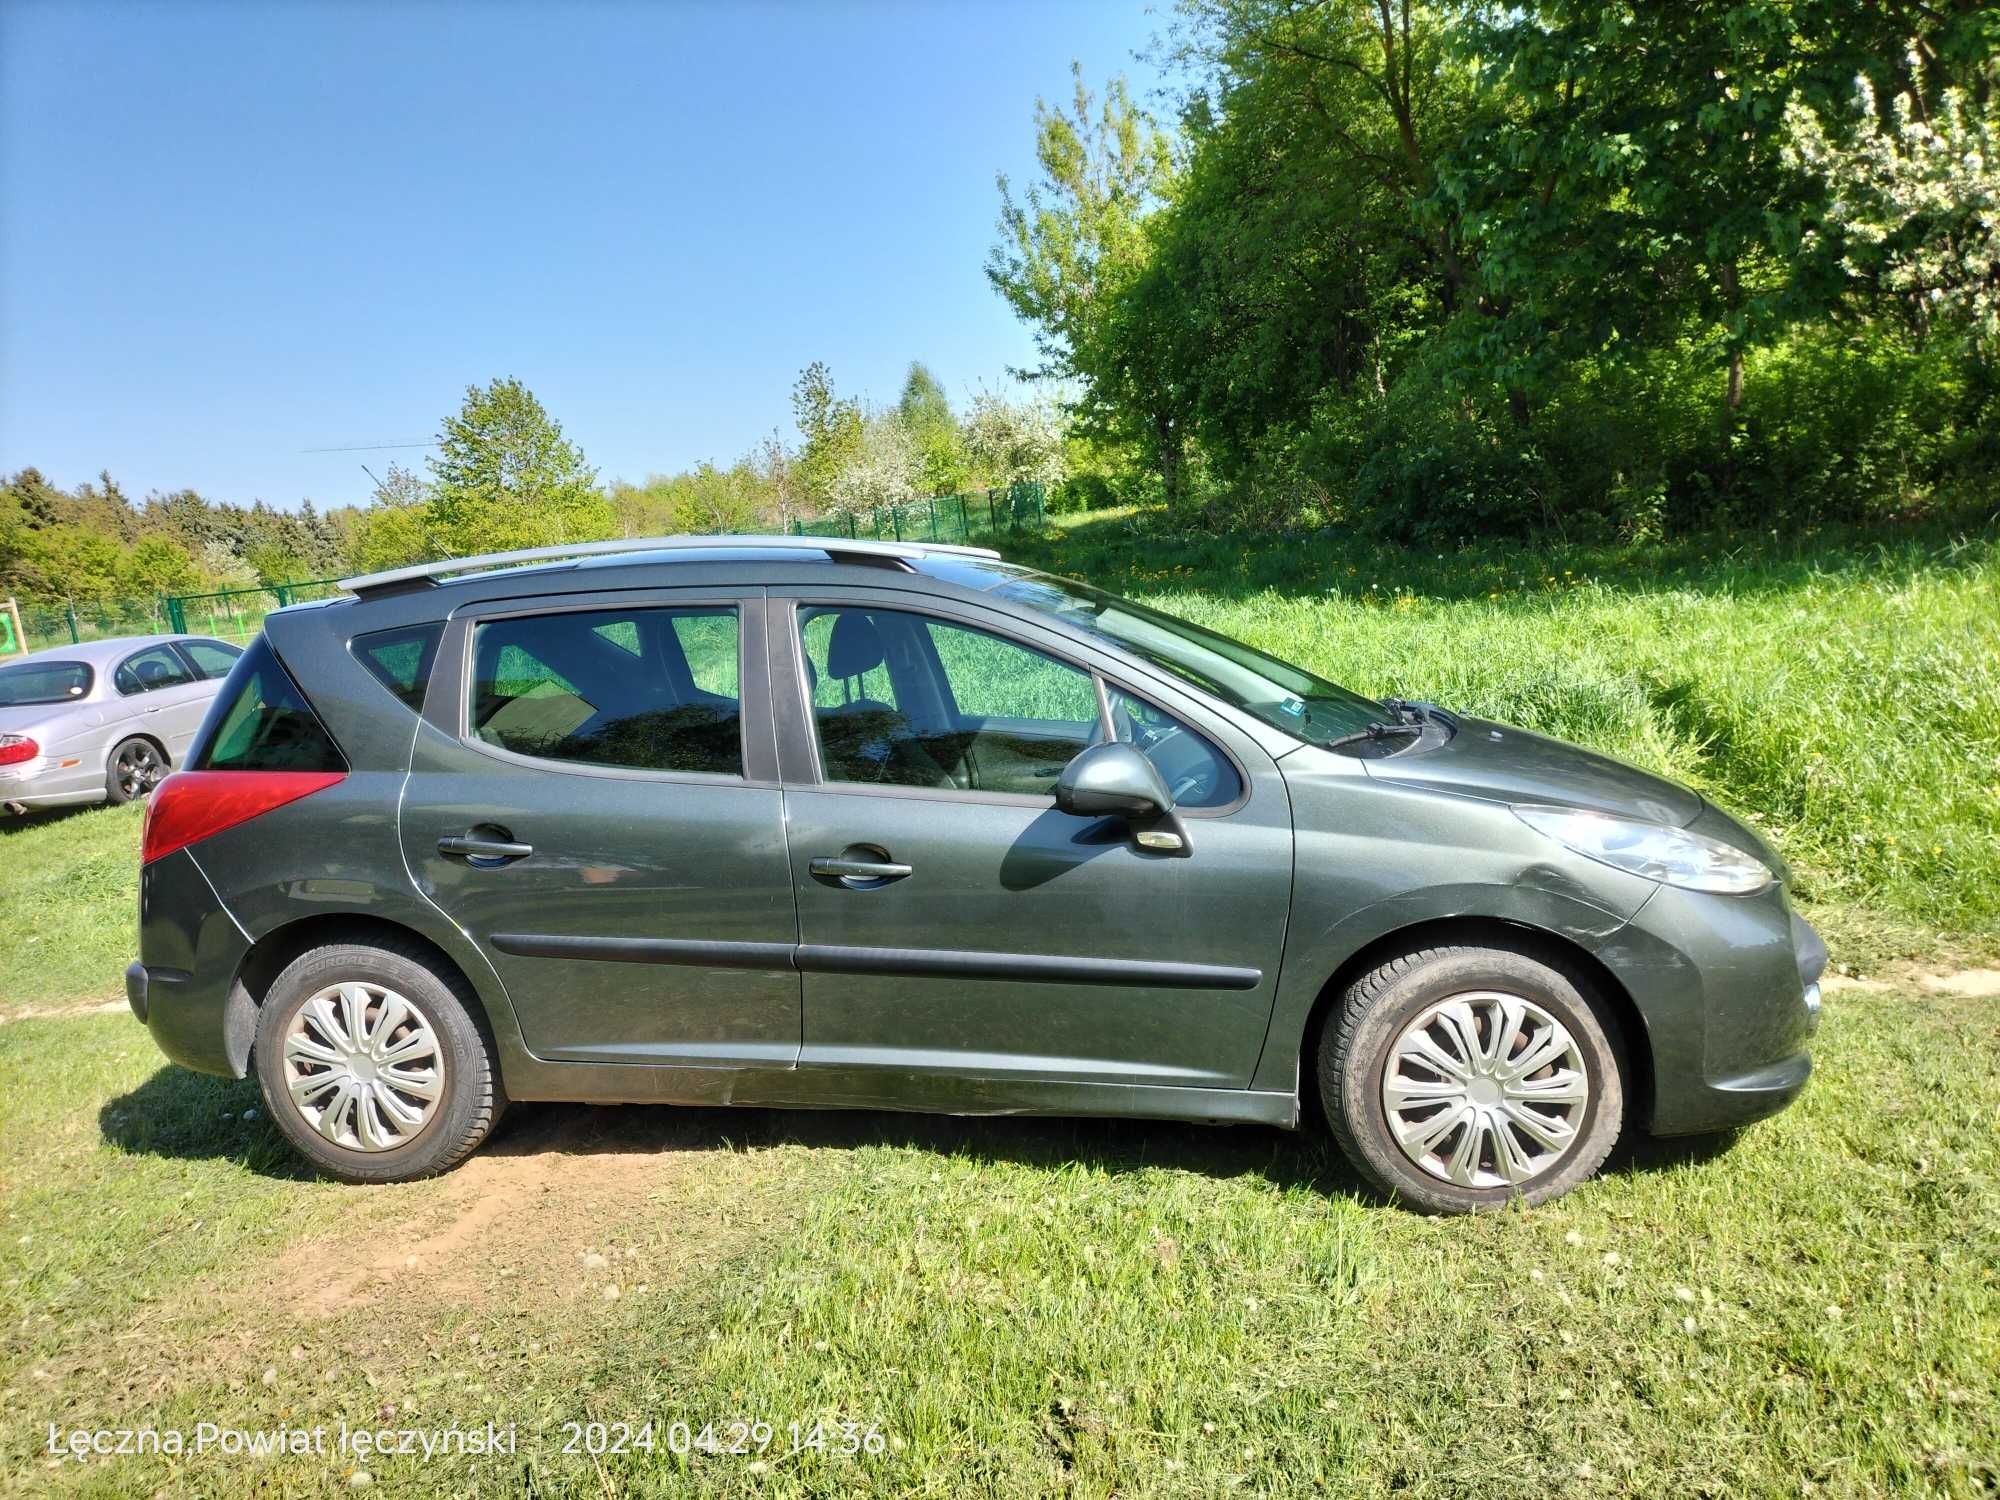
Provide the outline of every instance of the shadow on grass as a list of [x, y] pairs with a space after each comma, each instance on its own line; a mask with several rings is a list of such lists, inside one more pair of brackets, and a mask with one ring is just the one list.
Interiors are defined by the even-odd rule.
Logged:
[[90, 812], [102, 810], [106, 803], [78, 804], [33, 810], [18, 816], [0, 810], [0, 837], [27, 832], [40, 827], [66, 822]]
[[[793, 1147], [840, 1151], [882, 1147], [1051, 1169], [1077, 1165], [1111, 1173], [1159, 1169], [1195, 1172], [1218, 1179], [1258, 1176], [1275, 1186], [1380, 1202], [1319, 1128], [1290, 1132], [1259, 1126], [1220, 1126], [1170, 1121], [1058, 1117], [932, 1115], [878, 1111], [531, 1103], [514, 1105], [480, 1155], [498, 1160], [555, 1155], [580, 1158]], [[106, 1142], [128, 1153], [184, 1159], [227, 1159], [263, 1176], [300, 1181], [314, 1174], [265, 1117], [257, 1085], [163, 1067], [137, 1088], [103, 1105], [98, 1121]], [[1646, 1174], [1713, 1160], [1728, 1150], [1733, 1134], [1658, 1141], [1628, 1134], [1604, 1169], [1611, 1174]]]

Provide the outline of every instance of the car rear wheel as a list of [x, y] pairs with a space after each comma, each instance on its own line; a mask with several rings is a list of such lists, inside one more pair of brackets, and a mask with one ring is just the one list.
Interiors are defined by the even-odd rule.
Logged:
[[168, 769], [164, 755], [153, 742], [142, 737], [134, 736], [121, 741], [114, 749], [107, 768], [107, 801], [114, 806], [145, 798], [166, 776]]
[[435, 1175], [456, 1165], [486, 1138], [506, 1105], [492, 1050], [457, 977], [440, 975], [421, 952], [386, 945], [337, 944], [307, 951], [273, 981], [260, 1010], [254, 1050], [256, 1070], [270, 1116], [298, 1150], [328, 1175], [356, 1183], [401, 1181]]
[[1383, 964], [1348, 987], [1322, 1034], [1317, 1059], [1318, 1084], [1332, 1132], [1356, 1168], [1377, 1187], [1429, 1213], [1458, 1213], [1497, 1208], [1517, 1198], [1532, 1205], [1561, 1195], [1596, 1172], [1617, 1140], [1623, 1121], [1623, 1073], [1615, 1028], [1581, 979], [1526, 954], [1485, 947], [1441, 947], [1412, 952]]

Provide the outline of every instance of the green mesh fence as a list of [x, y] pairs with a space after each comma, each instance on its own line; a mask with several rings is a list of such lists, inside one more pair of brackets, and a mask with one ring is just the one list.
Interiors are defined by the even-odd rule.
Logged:
[[793, 522], [791, 534], [803, 536], [842, 536], [854, 539], [963, 543], [1019, 530], [1039, 529], [1045, 518], [1044, 486], [1034, 483], [1020, 483], [1006, 487], [928, 499]]

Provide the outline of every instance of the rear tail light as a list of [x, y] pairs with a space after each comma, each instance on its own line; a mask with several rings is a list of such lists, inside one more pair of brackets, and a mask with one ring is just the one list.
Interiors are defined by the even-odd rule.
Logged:
[[36, 741], [26, 736], [8, 734], [0, 736], [0, 766], [19, 764], [35, 759], [40, 754], [40, 748]]
[[344, 772], [299, 772], [198, 770], [174, 772], [154, 789], [146, 811], [142, 841], [142, 864], [150, 862], [344, 780]]

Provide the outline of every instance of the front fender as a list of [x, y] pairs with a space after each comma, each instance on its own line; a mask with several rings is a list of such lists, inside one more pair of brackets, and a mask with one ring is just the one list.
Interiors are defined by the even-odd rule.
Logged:
[[1594, 952], [1627, 925], [1629, 917], [1611, 912], [1569, 894], [1529, 884], [1462, 883], [1409, 891], [1356, 910], [1311, 932], [1294, 927], [1294, 940], [1288, 943], [1271, 1023], [1251, 1088], [1259, 1090], [1294, 1090], [1298, 1087], [1305, 1032], [1325, 985], [1355, 954], [1398, 933], [1453, 919], [1473, 918], [1516, 926], [1527, 932], [1550, 935]]

